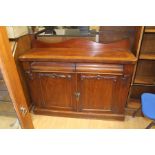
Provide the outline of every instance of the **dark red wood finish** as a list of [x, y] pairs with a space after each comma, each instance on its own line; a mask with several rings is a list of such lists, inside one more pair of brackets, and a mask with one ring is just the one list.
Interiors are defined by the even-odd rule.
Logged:
[[126, 102], [134, 66], [136, 59], [128, 49], [130, 43], [126, 40], [105, 45], [82, 39], [79, 40], [73, 39], [61, 43], [49, 44], [38, 41], [33, 41], [33, 48], [19, 57], [26, 75], [27, 84], [29, 88], [32, 102], [35, 107], [33, 112], [40, 114], [47, 114], [60, 116], [81, 117], [103, 118], [124, 119], [124, 107]]

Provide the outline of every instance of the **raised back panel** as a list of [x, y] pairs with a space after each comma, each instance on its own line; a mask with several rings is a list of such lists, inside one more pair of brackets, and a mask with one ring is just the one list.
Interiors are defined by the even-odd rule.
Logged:
[[35, 48], [61, 48], [59, 47], [64, 48], [89, 48], [94, 49], [111, 48], [120, 48], [129, 49], [130, 46], [129, 41], [130, 40], [126, 39], [114, 42], [107, 44], [98, 43], [82, 38], [84, 39], [72, 39], [57, 43], [49, 43], [41, 41], [34, 39], [32, 42], [32, 47]]

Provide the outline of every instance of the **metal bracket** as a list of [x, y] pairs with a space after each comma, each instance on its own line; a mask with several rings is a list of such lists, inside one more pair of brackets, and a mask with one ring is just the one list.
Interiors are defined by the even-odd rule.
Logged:
[[21, 108], [20, 106], [20, 112], [21, 112], [24, 117], [27, 113], [28, 112], [26, 108], [22, 106]]
[[75, 92], [74, 94], [76, 98], [77, 101], [79, 101], [80, 97], [80, 92]]

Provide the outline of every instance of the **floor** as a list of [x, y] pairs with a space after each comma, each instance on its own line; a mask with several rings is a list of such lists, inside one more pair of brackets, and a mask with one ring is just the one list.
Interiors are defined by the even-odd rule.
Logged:
[[87, 119], [71, 118], [59, 117], [43, 116], [37, 115], [33, 115], [33, 121], [35, 128], [57, 128], [66, 129], [67, 128], [76, 129], [74, 128], [79, 129], [83, 128], [83, 129], [87, 128], [92, 129], [101, 129], [105, 128], [110, 129], [118, 129], [131, 128], [129, 129], [136, 128], [145, 128], [149, 123], [151, 121], [145, 118], [141, 117], [132, 118], [131, 116], [126, 116], [125, 121], [121, 121], [103, 120]]
[[9, 116], [13, 117], [11, 116], [16, 117], [16, 114], [12, 103], [10, 102], [4, 102], [0, 101], [0, 116]]
[[15, 129], [19, 127], [17, 126], [11, 126], [16, 122], [17, 118], [16, 117], [8, 116], [0, 116], [0, 129]]
[[[125, 118], [125, 121], [119, 121], [105, 120], [85, 119], [76, 118], [60, 117], [49, 116], [37, 115], [32, 114], [33, 124], [34, 122], [34, 127], [37, 129], [49, 129], [47, 128], [54, 129], [88, 129], [86, 128], [93, 129], [142, 129], [146, 127], [150, 122], [151, 121], [143, 117], [137, 117], [133, 118], [133, 117], [127, 115]], [[8, 104], [0, 102], [0, 128], [19, 128], [19, 126], [17, 122], [16, 123], [17, 117], [14, 110], [13, 105], [8, 103]]]
[[[144, 129], [150, 122], [151, 121], [147, 119], [142, 117], [137, 117], [133, 118], [130, 116], [126, 116], [125, 121], [121, 121], [103, 120], [85, 119], [74, 118], [60, 117], [47, 116], [37, 115], [33, 115], [32, 113], [33, 124], [34, 122], [34, 127], [37, 129]], [[16, 119], [17, 118], [13, 117], [0, 116], [0, 128], [18, 128], [17, 123], [15, 126], [11, 127], [10, 124], [15, 123]]]
[[17, 128], [20, 127], [13, 124], [16, 122], [17, 118], [14, 108], [11, 102], [4, 102], [0, 101], [0, 129], [5, 129], [3, 128], [8, 129], [13, 128]]

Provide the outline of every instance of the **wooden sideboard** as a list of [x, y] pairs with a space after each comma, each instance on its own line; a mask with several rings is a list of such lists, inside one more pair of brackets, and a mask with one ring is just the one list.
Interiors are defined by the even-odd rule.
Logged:
[[32, 48], [18, 57], [22, 68], [30, 95], [31, 103], [34, 107], [34, 113], [39, 114], [74, 117], [95, 118], [107, 118], [123, 120], [124, 118], [124, 113], [131, 80], [136, 59], [132, 53], [129, 50], [130, 45], [128, 40], [124, 40], [108, 44], [102, 44], [83, 39], [73, 39], [58, 43], [46, 43], [36, 40], [32, 40]]

